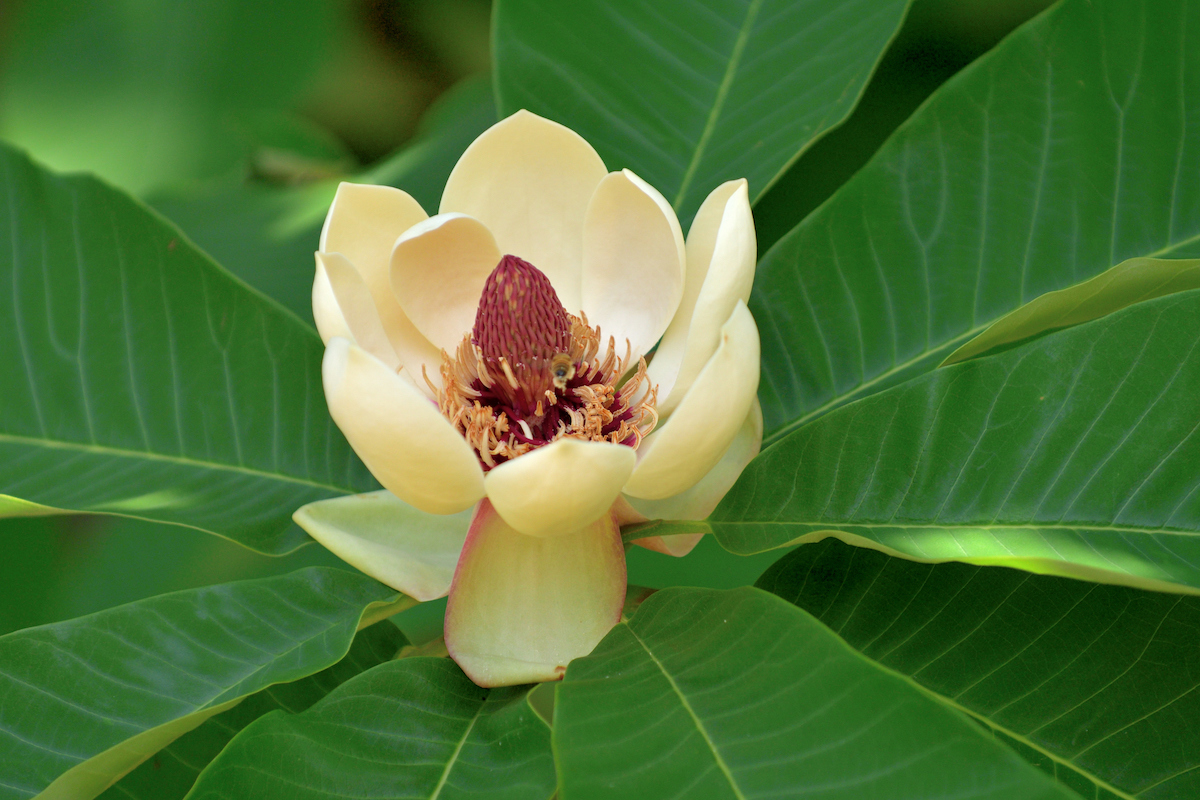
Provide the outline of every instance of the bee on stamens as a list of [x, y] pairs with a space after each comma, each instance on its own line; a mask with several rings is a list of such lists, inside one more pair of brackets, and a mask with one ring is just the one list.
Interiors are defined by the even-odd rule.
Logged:
[[561, 353], [554, 356], [550, 364], [550, 371], [553, 378], [553, 385], [560, 391], [566, 388], [567, 382], [575, 376], [576, 369], [569, 356]]

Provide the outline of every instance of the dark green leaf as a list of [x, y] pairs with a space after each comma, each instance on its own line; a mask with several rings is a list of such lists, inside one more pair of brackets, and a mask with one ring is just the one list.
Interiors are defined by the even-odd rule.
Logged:
[[308, 708], [347, 680], [394, 657], [408, 642], [396, 626], [386, 621], [371, 626], [359, 632], [346, 656], [339, 662], [321, 672], [295, 682], [275, 685], [250, 696], [229, 710], [209, 719], [153, 756], [101, 795], [101, 800], [182, 800], [193, 785], [201, 769], [214, 759], [238, 732], [266, 713], [280, 709], [292, 713], [298, 713]]
[[202, 722], [272, 684], [291, 682], [324, 669], [344, 657], [358, 627], [413, 602], [365, 576], [329, 568], [312, 568], [276, 578], [240, 582], [164, 595], [69, 621], [16, 632], [0, 638], [0, 763], [6, 767], [0, 785], [0, 800], [31, 798], [83, 800], [94, 797], [132, 768]]
[[1200, 182], [1190, 178], [1200, 173], [1200, 18], [1187, 0], [1065, 0], [1025, 26], [939, 89], [851, 181], [772, 249], [760, 264], [751, 306], [763, 337], [763, 378], [760, 390], [769, 442], [834, 407], [932, 369], [953, 350], [1035, 296], [1078, 283], [1132, 257], [1183, 257], [1200, 255]]
[[832, 535], [891, 553], [928, 561], [956, 560], [1200, 594], [1200, 360], [1200, 290], [1190, 290], [1135, 305], [1103, 318], [1039, 338], [1017, 349], [951, 366], [840, 408], [784, 437], [752, 462], [709, 520], [720, 542], [735, 552], [751, 552]]
[[610, 168], [632, 168], [673, 203], [685, 227], [708, 192], [727, 179], [749, 179], [752, 199], [762, 193], [808, 144], [849, 115], [879, 57], [903, 18], [906, 0], [727, 0], [696, 5], [594, 0], [549, 4], [528, 0], [500, 0], [495, 9], [494, 57], [499, 111], [504, 117], [524, 107], [573, 128], [594, 146]]
[[242, 797], [258, 800], [296, 800], [337, 798], [510, 798], [518, 800], [549, 798], [556, 788], [548, 729], [526, 701], [528, 687], [486, 690], [476, 686], [447, 658], [409, 658], [381, 665], [343, 684], [307, 711], [294, 715], [274, 711], [245, 728], [202, 774], [188, 800]]
[[946, 798], [1073, 798], [970, 722], [851, 649], [809, 615], [755, 588], [722, 591], [668, 588], [648, 598], [631, 621], [617, 626], [588, 657], [573, 661], [556, 693], [554, 739], [563, 797], [572, 800], [595, 798], [791, 798], [919, 800]]
[[950, 707], [962, 709], [1087, 797], [1159, 800], [1200, 796], [1200, 729], [1193, 723], [1200, 715], [1200, 652], [1195, 639], [1200, 623], [1200, 599], [959, 564], [923, 565], [828, 540], [797, 549], [765, 574], [758, 584], [813, 614], [869, 658], [919, 683]]
[[[320, 380], [321, 341], [309, 327], [211, 262], [167, 223], [131, 199], [89, 177], [51, 175], [10, 150], [0, 148], [0, 285], [7, 287], [0, 322], [0, 361], [10, 366], [0, 410], [0, 494], [56, 509], [117, 514], [198, 527], [266, 552], [287, 552], [308, 539], [290, 520], [291, 511], [310, 501], [373, 489], [376, 484], [328, 417]], [[9, 502], [0, 506], [0, 515], [25, 515], [38, 509]]]

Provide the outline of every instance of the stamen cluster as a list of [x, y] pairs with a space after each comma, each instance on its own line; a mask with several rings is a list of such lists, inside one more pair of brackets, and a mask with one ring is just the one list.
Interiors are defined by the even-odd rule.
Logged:
[[443, 352], [443, 388], [437, 392], [440, 409], [477, 452], [485, 470], [563, 437], [622, 444], [636, 448], [657, 422], [657, 387], [649, 387], [645, 359], [639, 358], [634, 373], [621, 382], [630, 369], [631, 351], [627, 341], [624, 358], [616, 355], [616, 341], [611, 335], [602, 351], [600, 327], [590, 327], [586, 315], [568, 315], [543, 272], [512, 255], [505, 256], [486, 282], [472, 332], [465, 336], [453, 357]]

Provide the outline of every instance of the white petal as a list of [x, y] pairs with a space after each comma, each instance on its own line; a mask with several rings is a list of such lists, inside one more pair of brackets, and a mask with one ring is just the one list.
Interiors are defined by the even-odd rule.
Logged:
[[625, 170], [609, 174], [597, 188], [589, 206], [584, 228], [584, 246], [582, 306], [590, 324], [600, 326], [603, 342], [611, 335], [616, 339], [618, 353], [624, 354], [624, 340], [630, 341], [635, 359], [649, 350], [667, 328], [678, 307], [683, 290], [685, 263], [684, 241], [676, 216], [662, 195], [631, 172]]
[[[317, 252], [316, 256], [317, 276], [314, 282], [314, 316], [325, 343], [335, 336], [349, 339], [394, 369], [401, 365], [384, 331], [369, 290], [353, 264], [342, 254]], [[323, 297], [320, 302], [322, 307], [318, 309], [318, 290], [329, 293], [333, 302], [333, 309], [328, 308], [329, 301]], [[331, 332], [327, 337], [323, 328]], [[339, 332], [339, 326], [346, 332]]]
[[460, 212], [477, 218], [493, 232], [502, 254], [513, 254], [529, 262], [547, 275], [568, 312], [579, 312], [584, 217], [591, 196], [607, 171], [601, 159], [584, 139], [566, 127], [523, 110], [495, 124], [476, 139], [463, 154], [448, 179], [441, 200], [440, 212]]
[[440, 598], [448, 593], [459, 556], [463, 547], [473, 512], [469, 510], [450, 515], [429, 514], [412, 507], [385, 490], [310, 503], [293, 512], [294, 521], [320, 543], [344, 561], [385, 584], [422, 602]]
[[452, 657], [476, 684], [489, 687], [559, 679], [572, 659], [587, 655], [620, 618], [626, 590], [625, 556], [618, 527], [608, 514], [587, 526], [565, 535], [547, 538], [525, 536], [507, 525], [485, 499], [476, 514], [453, 581], [445, 619], [445, 642]]
[[321, 253], [341, 253], [354, 265], [369, 289], [382, 326], [399, 360], [423, 386], [422, 367], [436, 386], [440, 384], [441, 353], [418, 330], [403, 312], [391, 288], [391, 256], [394, 245], [401, 234], [428, 217], [417, 202], [403, 191], [390, 187], [342, 182], [326, 218], [320, 241]]
[[752, 317], [744, 302], [739, 300], [729, 319], [721, 329], [719, 346], [665, 426], [652, 432], [640, 445], [645, 451], [624, 490], [627, 495], [647, 499], [663, 499], [680, 493], [695, 485], [720, 461], [746, 419], [754, 399], [759, 379], [760, 351], [758, 332]]
[[683, 300], [654, 357], [649, 370], [650, 383], [659, 387], [659, 415], [665, 419], [677, 407], [718, 345], [720, 330], [738, 301], [748, 302], [754, 278], [757, 245], [746, 180], [726, 182], [710, 194], [698, 213], [689, 232], [687, 247], [688, 274]]
[[407, 317], [434, 346], [453, 353], [465, 334], [471, 330], [485, 280], [500, 261], [501, 254], [490, 231], [479, 221], [461, 214], [451, 213], [437, 215], [415, 225], [398, 238], [391, 255], [391, 285], [396, 298]]
[[[763, 431], [763, 421], [760, 403], [755, 398], [749, 413], [720, 461], [692, 487], [679, 494], [659, 500], [649, 500], [627, 496], [626, 500], [644, 519], [687, 520], [702, 520], [708, 517], [736, 481], [746, 466], [760, 451]], [[641, 540], [636, 540], [634, 544], [641, 544]]]
[[483, 496], [483, 476], [476, 455], [427, 397], [370, 354], [346, 340], [335, 337], [327, 347], [323, 363], [323, 380], [330, 413], [353, 448], [382, 486], [406, 502], [428, 513], [451, 514], [468, 508]]
[[624, 445], [563, 438], [506, 462], [488, 472], [484, 482], [488, 498], [507, 523], [523, 534], [536, 537], [551, 537], [573, 532], [606, 515], [634, 468], [636, 455], [632, 448]]

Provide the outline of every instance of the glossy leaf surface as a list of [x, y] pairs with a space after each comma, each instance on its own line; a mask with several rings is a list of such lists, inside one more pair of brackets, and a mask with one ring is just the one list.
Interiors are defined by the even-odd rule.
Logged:
[[247, 797], [263, 800], [306, 800], [310, 798], [497, 798], [549, 798], [556, 789], [549, 730], [526, 701], [528, 686], [488, 690], [477, 687], [447, 658], [408, 658], [383, 664], [345, 683], [303, 714], [271, 713], [243, 730], [201, 776], [188, 800]]
[[1200, 24], [1195, 6], [1183, 0], [1065, 0], [1030, 22], [940, 88], [860, 172], [763, 257], [750, 304], [763, 338], [763, 376], [760, 388], [768, 442], [833, 408], [931, 369], [954, 350], [1006, 314], [1046, 292], [1080, 283], [1131, 257], [1183, 258], [1200, 254], [1200, 166]]
[[947, 707], [962, 709], [995, 732], [996, 736], [1087, 798], [1160, 800], [1200, 796], [1200, 732], [1193, 722], [1200, 713], [1200, 654], [1195, 635], [1200, 623], [1200, 599], [962, 564], [923, 565], [828, 540], [796, 549], [765, 574], [757, 584], [812, 613], [865, 656], [931, 690]]
[[320, 380], [321, 341], [312, 329], [211, 262], [167, 222], [131, 199], [91, 178], [53, 176], [12, 151], [0, 148], [0, 285], [6, 287], [0, 319], [0, 361], [9, 365], [0, 412], [0, 494], [61, 510], [120, 514], [206, 529], [266, 552], [287, 552], [308, 539], [290, 520], [292, 510], [310, 501], [377, 488], [328, 416]]
[[630, 622], [618, 625], [590, 656], [573, 661], [556, 695], [553, 736], [563, 798], [581, 800], [627, 796], [647, 800], [659, 798], [873, 798], [937, 800], [941, 798], [1073, 798], [959, 714], [942, 707], [908, 683], [862, 657], [806, 613], [754, 588], [723, 591], [666, 588], [647, 599]]
[[735, 552], [751, 552], [832, 535], [919, 560], [961, 560], [1154, 588], [1200, 592], [1200, 399], [1200, 290], [1190, 290], [1131, 306], [1110, 316], [1048, 335], [1000, 354], [947, 367], [837, 410], [779, 440], [749, 466], [709, 520], [719, 540]]
[[183, 734], [246, 697], [273, 684], [293, 681], [327, 668], [345, 655], [361, 622], [408, 600], [369, 578], [335, 569], [311, 568], [278, 578], [239, 582], [163, 595], [65, 622], [23, 630], [0, 637], [0, 762], [6, 769], [0, 792], [2, 800], [29, 798], [80, 800], [96, 796], [115, 780]]
[[601, 0], [553, 4], [524, 0], [500, 0], [494, 13], [495, 78], [500, 115], [507, 116], [523, 107], [573, 128], [595, 147], [610, 169], [631, 168], [673, 203], [685, 227], [708, 192], [727, 179], [748, 178], [752, 197], [757, 197], [805, 147], [848, 115], [906, 9], [906, 0], [735, 0], [698, 4], [659, 4], [630, 0], [614, 3]]

